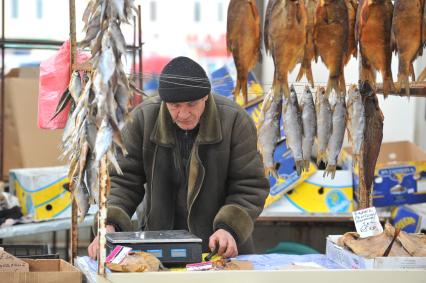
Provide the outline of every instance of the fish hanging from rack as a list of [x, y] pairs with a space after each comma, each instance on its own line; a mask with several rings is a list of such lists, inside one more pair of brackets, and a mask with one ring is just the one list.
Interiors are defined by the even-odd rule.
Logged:
[[409, 76], [415, 81], [415, 75], [413, 66], [413, 62], [417, 57], [422, 55], [423, 49], [422, 35], [423, 13], [423, 4], [424, 0], [396, 0], [394, 6], [392, 25], [392, 43], [398, 56], [398, 61], [399, 65], [398, 70], [398, 81], [396, 85], [396, 92], [399, 93], [401, 88], [405, 88], [406, 95], [410, 95]]
[[288, 73], [292, 71], [298, 62], [303, 60], [306, 37], [307, 16], [304, 1], [300, 0], [291, 1], [289, 0], [269, 0], [266, 10], [264, 28], [264, 40], [265, 50], [271, 54], [273, 59], [275, 69], [273, 83], [273, 89], [278, 95], [283, 93], [288, 99], [290, 96], [290, 91], [288, 83]]
[[356, 25], [356, 38], [359, 43], [361, 59], [360, 62], [360, 73], [359, 77], [361, 81], [369, 80], [375, 88], [376, 80], [376, 70], [381, 72], [383, 83], [383, 93], [385, 97], [394, 90], [394, 86], [391, 67], [392, 55], [393, 48], [391, 44], [391, 34], [393, 7], [391, 0], [362, 0], [358, 7]]
[[361, 146], [361, 152], [359, 164], [359, 190], [358, 194], [359, 198], [359, 209], [370, 207], [372, 205], [371, 200], [372, 187], [373, 183], [376, 163], [379, 155], [383, 136], [383, 125], [384, 117], [379, 105], [376, 93], [370, 85], [368, 81], [360, 81], [359, 88], [362, 98], [365, 110], [365, 126], [363, 142]]
[[228, 7], [227, 20], [227, 32], [226, 36], [227, 40], [227, 49], [232, 54], [237, 71], [237, 81], [233, 93], [236, 100], [241, 90], [245, 106], [248, 101], [248, 72], [255, 67], [256, 62], [261, 60], [261, 56], [260, 45], [261, 37], [260, 18], [257, 6], [255, 0], [231, 0]]
[[316, 56], [317, 58], [319, 56], [329, 71], [329, 74], [326, 91], [328, 97], [333, 89], [338, 95], [344, 96], [346, 92], [344, 73], [344, 68], [345, 58], [347, 55], [349, 30], [348, 9], [344, 0], [321, 0], [318, 4], [316, 9], [314, 31], [314, 40]]
[[304, 53], [300, 68], [296, 80], [297, 82], [301, 80], [304, 75], [305, 75], [311, 87], [314, 87], [314, 80], [312, 72], [311, 61], [315, 59], [316, 62], [315, 53], [315, 49], [313, 37], [315, 17], [315, 13], [318, 2], [318, 0], [305, 0], [306, 13], [307, 17], [306, 34], [306, 42], [304, 48]]
[[261, 112], [257, 126], [258, 138], [258, 148], [262, 156], [265, 170], [265, 176], [269, 176], [270, 174], [277, 179], [278, 177], [274, 160], [274, 152], [277, 144], [280, 138], [281, 131], [280, 130], [280, 125], [282, 109], [282, 96], [280, 95], [276, 96], [272, 89], [267, 94], [262, 104]]

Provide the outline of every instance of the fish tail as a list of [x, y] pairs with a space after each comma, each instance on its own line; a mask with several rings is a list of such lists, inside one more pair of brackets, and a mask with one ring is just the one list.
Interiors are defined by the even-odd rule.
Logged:
[[309, 172], [310, 166], [310, 160], [304, 160], [304, 170], [307, 172]]
[[326, 177], [330, 175], [332, 180], [333, 178], [334, 180], [336, 169], [336, 165], [334, 165], [328, 164], [325, 171], [324, 172], [323, 177]]
[[317, 164], [318, 166], [321, 161], [326, 162], [326, 152], [324, 151], [319, 151], [317, 155]]
[[295, 161], [296, 169], [298, 176], [300, 176], [303, 170], [304, 166], [304, 160], [297, 160]]
[[299, 82], [303, 77], [305, 75], [308, 81], [312, 88], [314, 88], [313, 76], [312, 71], [310, 64], [302, 64], [300, 68], [299, 72], [297, 76], [296, 81]]
[[395, 87], [391, 76], [386, 76], [383, 81], [383, 93], [385, 98], [387, 97], [389, 93], [393, 91]]

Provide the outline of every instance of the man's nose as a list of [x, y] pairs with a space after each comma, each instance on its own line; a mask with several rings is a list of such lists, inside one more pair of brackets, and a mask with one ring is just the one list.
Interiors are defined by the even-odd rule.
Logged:
[[184, 119], [188, 118], [190, 116], [190, 112], [186, 107], [182, 107], [179, 112], [179, 118]]

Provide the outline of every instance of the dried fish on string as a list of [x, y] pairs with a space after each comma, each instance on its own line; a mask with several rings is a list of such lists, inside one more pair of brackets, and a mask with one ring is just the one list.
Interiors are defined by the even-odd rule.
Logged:
[[362, 97], [366, 116], [366, 125], [364, 132], [364, 136], [363, 143], [361, 147], [361, 158], [359, 164], [359, 208], [366, 208], [371, 206], [371, 193], [377, 159], [378, 158], [383, 137], [383, 125], [384, 117], [379, 106], [377, 96], [368, 82], [364, 82], [360, 81], [359, 88]]
[[272, 89], [271, 89], [266, 96], [263, 102], [258, 124], [257, 126], [258, 130], [258, 148], [262, 155], [265, 169], [265, 175], [268, 176], [271, 174], [276, 178], [278, 178], [278, 175], [275, 169], [274, 156], [275, 148], [280, 138], [280, 125], [282, 106], [282, 99], [280, 95], [276, 96]]
[[255, 0], [231, 0], [228, 7], [227, 22], [227, 50], [232, 53], [237, 71], [237, 82], [233, 93], [235, 98], [238, 96], [241, 89], [244, 100], [244, 104], [247, 104], [248, 98], [248, 92], [247, 88], [248, 72], [255, 66], [257, 61], [261, 59], [260, 45], [261, 37], [260, 18], [257, 6]]
[[316, 94], [316, 99], [315, 103], [317, 122], [317, 145], [318, 149], [317, 156], [317, 163], [318, 165], [321, 161], [325, 163], [327, 162], [327, 149], [332, 130], [332, 113], [330, 104], [328, 98], [325, 93], [325, 89], [322, 87], [318, 87]]
[[283, 96], [283, 106], [282, 110], [284, 131], [285, 131], [286, 142], [292, 153], [293, 157], [295, 161], [296, 169], [299, 176], [303, 169], [303, 162], [302, 139], [302, 119], [296, 92], [292, 85], [290, 88], [290, 97]]
[[423, 4], [424, 0], [397, 0], [395, 3], [392, 22], [392, 40], [398, 54], [399, 63], [398, 74], [398, 82], [396, 85], [396, 90], [399, 94], [401, 88], [404, 87], [406, 95], [410, 95], [409, 80], [409, 76], [411, 76], [413, 81], [415, 81], [413, 62], [418, 56], [422, 55], [423, 48], [422, 39]]
[[330, 138], [328, 143], [327, 152], [328, 157], [327, 166], [323, 176], [331, 175], [331, 178], [334, 179], [338, 159], [343, 143], [345, 133], [346, 125], [346, 107], [345, 98], [332, 92], [335, 94], [331, 97], [334, 101], [331, 103], [332, 117], [332, 130]]
[[273, 83], [273, 88], [277, 95], [282, 92], [288, 99], [290, 96], [290, 92], [288, 84], [288, 73], [293, 70], [296, 64], [302, 61], [304, 53], [304, 48], [306, 40], [306, 28], [307, 22], [306, 11], [304, 1], [300, 0], [291, 1], [285, 0], [269, 0], [265, 16], [264, 33], [264, 42], [266, 51], [271, 53], [274, 63], [275, 69]]
[[360, 80], [364, 81], [367, 80], [375, 85], [376, 81], [376, 70], [381, 71], [383, 82], [383, 91], [385, 98], [394, 88], [391, 66], [392, 55], [391, 34], [393, 7], [391, 0], [372, 1], [363, 0], [358, 7], [356, 27], [356, 37], [359, 43], [361, 56], [360, 67]]
[[326, 91], [326, 95], [329, 96], [332, 90], [339, 94], [344, 95], [346, 92], [344, 74], [344, 62], [348, 47], [349, 22], [348, 21], [348, 9], [344, 0], [328, 0], [319, 2], [316, 11], [314, 31], [314, 41], [317, 58], [319, 55], [329, 71], [329, 76]]
[[[70, 161], [69, 175], [71, 195], [77, 200], [77, 204], [80, 214], [80, 220], [84, 219], [90, 203], [99, 201], [99, 211], [104, 220], [106, 216], [106, 197], [109, 187], [109, 178], [107, 166], [111, 163], [117, 172], [121, 172], [115, 157], [116, 147], [126, 154], [121, 137], [121, 130], [128, 116], [128, 106], [131, 95], [129, 82], [124, 71], [122, 61], [126, 53], [124, 37], [120, 29], [120, 23], [129, 23], [133, 18], [132, 11], [136, 10], [132, 0], [90, 0], [83, 16], [85, 27], [86, 36], [79, 46], [84, 47], [90, 47], [92, 56], [90, 61], [93, 71], [82, 76], [80, 72], [73, 72], [69, 87], [69, 94], [75, 106], [68, 119], [64, 132], [62, 143], [63, 155], [68, 157]], [[105, 225], [100, 223], [100, 234], [105, 235]], [[101, 247], [105, 239], [101, 235]], [[103, 258], [105, 251], [101, 251], [101, 258]], [[62, 107], [58, 105], [58, 110]]]
[[353, 166], [355, 167], [359, 163], [361, 151], [361, 146], [363, 142], [364, 137], [365, 123], [365, 111], [364, 106], [361, 95], [356, 85], [352, 85], [349, 89], [348, 93], [347, 108], [348, 119], [347, 126], [348, 138], [352, 145]]
[[311, 65], [311, 61], [315, 58], [315, 49], [313, 37], [315, 17], [315, 13], [317, 5], [318, 0], [305, 0], [305, 4], [307, 17], [306, 34], [306, 41], [304, 49], [304, 55], [301, 64], [299, 72], [297, 76], [296, 81], [300, 81], [305, 74], [310, 86], [314, 88], [314, 82]]
[[302, 125], [303, 131], [302, 138], [302, 142], [303, 162], [304, 170], [309, 171], [311, 155], [312, 153], [312, 149], [315, 139], [317, 132], [317, 121], [316, 117], [315, 106], [312, 94], [308, 86], [306, 86], [302, 96], [300, 106], [302, 118]]
[[358, 53], [357, 43], [355, 39], [355, 33], [356, 15], [358, 7], [358, 0], [345, 0], [348, 11], [348, 22], [349, 26], [348, 31], [348, 45], [347, 50], [344, 61], [344, 65], [347, 65], [351, 57], [357, 58], [357, 51]]

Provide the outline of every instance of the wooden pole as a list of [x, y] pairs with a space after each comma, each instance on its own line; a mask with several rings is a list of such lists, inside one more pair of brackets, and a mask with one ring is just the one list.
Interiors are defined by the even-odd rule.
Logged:
[[1, 180], [3, 180], [4, 174], [3, 170], [4, 166], [4, 140], [5, 142], [4, 133], [4, 123], [5, 115], [4, 116], [5, 105], [5, 50], [5, 0], [2, 0], [2, 23], [1, 40], [2, 38], [1, 47], [1, 82], [0, 105], [0, 168]]
[[98, 236], [99, 240], [98, 257], [98, 275], [105, 275], [105, 269], [106, 249], [105, 251], [106, 239], [105, 237], [106, 233], [106, 224], [107, 210], [106, 206], [107, 194], [109, 184], [108, 179], [107, 162], [106, 155], [101, 159], [100, 170], [100, 177], [99, 183], [100, 187], [99, 194], [99, 199], [98, 203], [99, 207], [98, 218]]
[[[76, 38], [76, 25], [75, 4], [75, 0], [69, 0], [69, 7], [70, 29], [70, 75], [72, 75], [73, 70], [73, 66], [75, 66], [76, 60], [77, 45]], [[71, 199], [72, 203], [71, 227], [71, 242], [70, 263], [73, 264], [76, 256], [77, 256], [78, 240], [77, 220], [78, 214], [77, 206], [75, 198], [72, 195]]]

